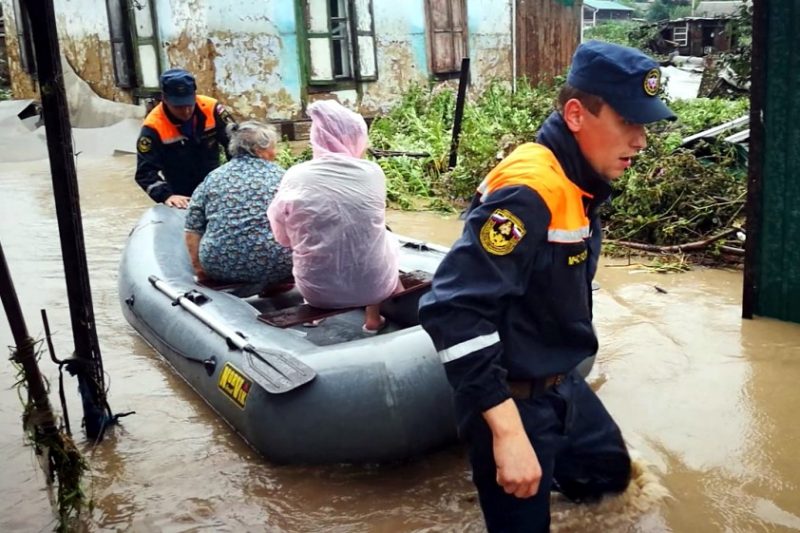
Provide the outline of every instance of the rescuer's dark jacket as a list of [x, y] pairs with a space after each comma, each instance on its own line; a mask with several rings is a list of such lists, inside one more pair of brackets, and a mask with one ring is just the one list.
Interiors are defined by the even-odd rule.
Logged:
[[227, 123], [232, 121], [230, 114], [213, 98], [197, 95], [197, 103], [192, 120], [189, 124], [181, 125], [169, 113], [164, 105], [160, 103], [145, 118], [137, 144], [137, 165], [135, 180], [155, 202], [162, 202], [174, 194], [189, 196], [209, 172], [220, 165], [221, 148], [227, 150], [229, 138], [225, 130]]
[[535, 143], [521, 145], [492, 170], [480, 186], [465, 224], [464, 232], [436, 271], [431, 291], [420, 300], [420, 322], [432, 338], [454, 390], [461, 413], [487, 410], [510, 397], [507, 379], [522, 380], [565, 373], [596, 352], [598, 343], [592, 324], [591, 282], [595, 273], [600, 250], [601, 230], [596, 208], [610, 195], [610, 186], [588, 164], [559, 113], [548, 117]]

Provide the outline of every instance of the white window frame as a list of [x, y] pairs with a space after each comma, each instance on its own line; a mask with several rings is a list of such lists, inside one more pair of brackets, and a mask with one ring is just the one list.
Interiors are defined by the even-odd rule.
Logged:
[[[309, 85], [328, 85], [349, 81], [377, 81], [377, 61], [372, 0], [303, 0], [306, 38], [307, 77]], [[331, 16], [331, 2], [336, 2], [337, 17]]]
[[684, 26], [675, 26], [673, 29], [673, 39], [678, 46], [683, 47], [688, 46], [689, 26], [687, 21]]

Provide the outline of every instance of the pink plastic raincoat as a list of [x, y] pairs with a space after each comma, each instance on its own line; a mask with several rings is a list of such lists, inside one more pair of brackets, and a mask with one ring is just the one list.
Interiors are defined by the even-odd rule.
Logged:
[[311, 305], [326, 308], [337, 308], [377, 304], [392, 294], [398, 282], [398, 242], [385, 230], [385, 207], [386, 195], [385, 176], [378, 164], [362, 159], [367, 145], [367, 127], [361, 116], [332, 101], [320, 101], [309, 105], [308, 112], [312, 119], [310, 139], [314, 156], [312, 160], [292, 167], [285, 173], [275, 197], [268, 209], [268, 216], [276, 240], [293, 251], [293, 272], [298, 290]]

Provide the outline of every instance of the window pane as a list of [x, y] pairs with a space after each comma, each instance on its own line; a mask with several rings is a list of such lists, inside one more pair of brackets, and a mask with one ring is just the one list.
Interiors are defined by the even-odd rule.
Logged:
[[130, 78], [130, 66], [128, 62], [126, 51], [123, 43], [113, 43], [112, 46], [114, 70], [118, 87], [129, 88], [132, 86], [132, 81]]
[[465, 42], [463, 34], [459, 33], [453, 33], [453, 45], [454, 49], [453, 56], [453, 62], [452, 67], [454, 71], [460, 71], [460, 67], [462, 58], [466, 56], [466, 50], [464, 44]]
[[327, 33], [329, 30], [329, 17], [328, 0], [308, 0], [307, 5], [308, 30], [313, 33]]
[[370, 9], [371, 0], [355, 0], [356, 30], [359, 32], [372, 32], [372, 17]]
[[151, 44], [142, 44], [138, 46], [138, 55], [140, 63], [142, 78], [142, 86], [147, 87], [154, 88], [159, 86], [159, 75], [158, 62], [155, 47]]
[[465, 29], [465, 25], [464, 0], [449, 0], [451, 9], [451, 28], [454, 30], [461, 30]]
[[332, 53], [331, 46], [331, 40], [328, 38], [309, 38], [310, 74], [310, 80], [315, 81], [333, 80], [333, 73], [331, 67], [331, 57]]
[[346, 16], [346, 13], [341, 1], [339, 0], [328, 0], [329, 3], [330, 15], [331, 18], [342, 17]]
[[107, 10], [109, 22], [111, 38], [114, 39], [118, 39], [122, 37], [125, 30], [123, 23], [123, 19], [122, 12], [123, 8], [121, 0], [107, 0]]
[[153, 37], [154, 33], [153, 30], [150, 0], [145, 0], [134, 3], [134, 14], [136, 29], [136, 35], [140, 38], [148, 38]]
[[359, 73], [362, 78], [375, 78], [377, 75], [376, 67], [375, 50], [374, 37], [370, 36], [358, 36], [359, 58]]

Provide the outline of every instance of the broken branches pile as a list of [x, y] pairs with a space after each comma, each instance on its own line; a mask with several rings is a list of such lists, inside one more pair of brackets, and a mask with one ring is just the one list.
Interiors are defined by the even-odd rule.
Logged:
[[[375, 119], [370, 129], [370, 141], [375, 153], [408, 152], [415, 156], [383, 156], [376, 159], [387, 175], [388, 198], [392, 205], [405, 209], [420, 205], [433, 209], [450, 209], [460, 207], [470, 200], [478, 183], [499, 160], [521, 143], [533, 141], [539, 127], [552, 110], [556, 95], [554, 85], [532, 86], [521, 79], [514, 93], [504, 82], [493, 82], [466, 105], [456, 168], [448, 171], [447, 163], [455, 102], [454, 90], [440, 86], [431, 91], [416, 85], [406, 91], [397, 105], [384, 116]], [[669, 103], [679, 117], [677, 122], [660, 124], [652, 128], [648, 137], [649, 145], [625, 176], [615, 182], [615, 198], [603, 209], [608, 237], [625, 242], [633, 241], [654, 246], [673, 246], [691, 242], [701, 242], [730, 228], [742, 226], [746, 179], [741, 147], [715, 140], [699, 143], [690, 150], [679, 147], [684, 137], [746, 114], [748, 106], [747, 100], [697, 99]], [[716, 252], [728, 244], [724, 239], [710, 240], [707, 247]]]

